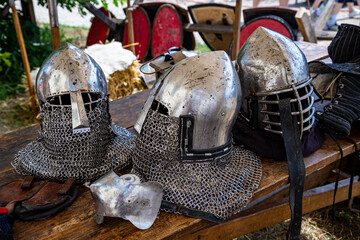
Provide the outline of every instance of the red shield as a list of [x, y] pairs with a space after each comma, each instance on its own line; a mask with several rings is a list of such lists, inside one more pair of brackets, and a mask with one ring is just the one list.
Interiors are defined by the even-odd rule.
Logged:
[[[99, 19], [96, 17], [94, 17], [88, 35], [87, 42], [87, 46], [90, 46], [97, 43], [102, 42], [104, 43], [106, 39], [108, 32], [109, 28]], [[114, 18], [116, 17], [112, 14], [113, 13], [107, 11], [103, 8], [100, 8], [100, 11], [104, 13], [106, 16], [110, 16]]]
[[[135, 46], [135, 54], [139, 60], [144, 61], [148, 53], [149, 46], [150, 40], [149, 42], [150, 36], [150, 21], [148, 15], [145, 10], [141, 7], [139, 7], [132, 12], [133, 25], [134, 37], [134, 42], [139, 44]], [[123, 45], [127, 45], [128, 43], [128, 24], [125, 25], [125, 26], [123, 38]]]
[[166, 51], [172, 47], [178, 47], [182, 46], [183, 36], [183, 28], [181, 19], [179, 15], [174, 6], [167, 4], [163, 4], [157, 11], [153, 23], [152, 37], [152, 41], [151, 46], [152, 56], [157, 56]]
[[269, 29], [279, 33], [287, 37], [292, 40], [295, 40], [295, 35], [291, 27], [286, 21], [279, 17], [274, 15], [268, 15], [264, 16], [258, 17], [246, 23], [242, 26], [240, 36], [240, 40], [239, 49], [244, 44], [247, 39], [257, 28], [261, 26]]

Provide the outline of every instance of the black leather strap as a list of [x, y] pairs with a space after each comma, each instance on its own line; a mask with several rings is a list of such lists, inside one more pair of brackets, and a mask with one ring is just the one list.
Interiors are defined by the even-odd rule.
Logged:
[[348, 138], [346, 140], [352, 143], [354, 146], [355, 151], [347, 157], [348, 159], [351, 171], [350, 183], [349, 187], [348, 200], [349, 200], [349, 202], [352, 197], [352, 191], [354, 179], [354, 176], [359, 173], [357, 173], [358, 169], [357, 168], [357, 163], [359, 160], [359, 152], [357, 147], [357, 143], [352, 139]]
[[302, 203], [303, 191], [305, 175], [305, 168], [301, 146], [301, 142], [296, 117], [291, 115], [291, 109], [290, 98], [279, 100], [279, 108], [281, 125], [282, 129], [285, 148], [287, 157], [290, 181], [289, 203], [291, 211], [291, 220], [287, 238], [294, 240], [300, 239], [301, 224], [302, 216]]
[[335, 217], [335, 200], [338, 187], [340, 176], [340, 172], [342, 168], [343, 162], [343, 157], [344, 159], [343, 152], [343, 151], [340, 145], [336, 140], [334, 136], [332, 136], [329, 132], [328, 134], [333, 140], [336, 144], [339, 150], [340, 154], [340, 158], [339, 169], [336, 180], [334, 190], [333, 201], [332, 210], [331, 219], [332, 223], [334, 223]]
[[194, 209], [188, 208], [181, 205], [176, 204], [166, 201], [163, 200], [161, 204], [161, 209], [165, 209], [167, 211], [174, 213], [180, 213], [186, 216], [192, 217], [195, 218], [199, 218], [207, 220], [213, 222], [218, 223], [222, 223], [225, 221], [224, 220], [210, 213], [201, 211]]

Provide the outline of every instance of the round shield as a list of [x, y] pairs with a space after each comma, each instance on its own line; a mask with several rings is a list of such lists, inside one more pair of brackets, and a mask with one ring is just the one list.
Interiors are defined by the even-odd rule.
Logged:
[[[235, 7], [223, 4], [213, 3], [207, 4], [201, 4], [190, 6], [188, 7], [190, 15], [194, 23], [198, 24], [217, 25], [232, 26], [235, 20]], [[232, 41], [233, 37], [233, 33], [218, 33], [198, 32], [204, 41], [211, 50], [223, 50], [227, 52], [229, 51]]]
[[258, 17], [248, 22], [244, 25], [242, 26], [240, 36], [240, 41], [239, 48], [243, 47], [242, 46], [248, 38], [257, 28], [261, 26], [279, 33], [287, 37], [292, 40], [295, 40], [295, 35], [291, 27], [286, 21], [279, 17], [274, 15], [268, 15], [264, 16]]
[[183, 28], [181, 19], [179, 15], [174, 6], [167, 4], [163, 4], [158, 10], [155, 16], [153, 23], [152, 36], [151, 50], [153, 56], [157, 56], [166, 51], [172, 47], [181, 47], [183, 40]]
[[[134, 42], [139, 44], [135, 46], [135, 54], [140, 61], [144, 61], [147, 56], [149, 47], [150, 31], [150, 26], [151, 24], [148, 15], [144, 9], [144, 8], [140, 7], [132, 11], [133, 28], [134, 36]], [[123, 45], [127, 45], [129, 43], [128, 40], [128, 26], [127, 22], [124, 29], [123, 40]]]
[[[92, 45], [101, 42], [105, 42], [109, 28], [102, 22], [99, 18], [95, 17], [92, 22], [88, 35], [87, 42], [87, 46], [91, 46]], [[112, 13], [105, 10], [104, 8], [100, 8], [99, 10], [107, 16], [111, 15], [110, 16], [114, 17]]]

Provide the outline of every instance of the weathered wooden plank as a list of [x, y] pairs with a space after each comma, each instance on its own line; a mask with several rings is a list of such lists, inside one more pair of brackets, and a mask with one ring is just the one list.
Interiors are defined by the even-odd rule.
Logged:
[[[91, 196], [88, 191], [82, 189], [81, 194], [74, 204], [64, 211], [53, 217], [46, 220], [46, 225], [44, 221], [26, 222], [21, 222], [21, 224], [16, 224], [14, 228], [16, 239], [33, 239], [57, 239], [70, 237], [73, 239], [93, 239], [112, 238], [114, 237], [126, 239], [149, 239], [149, 237], [156, 237], [158, 239], [166, 238], [171, 239], [175, 235], [189, 232], [193, 232], [203, 228], [213, 226], [214, 224], [204, 220], [189, 218], [179, 215], [173, 214], [161, 213], [155, 224], [151, 229], [144, 231], [139, 231], [129, 223], [120, 219], [107, 218], [105, 225], [97, 226], [92, 220], [93, 213]], [[254, 199], [281, 187], [288, 183], [287, 167], [286, 162], [278, 162], [263, 159], [264, 175], [264, 180], [260, 189], [254, 197]], [[321, 156], [316, 161], [312, 162], [312, 156], [305, 158], [308, 173], [310, 168], [317, 168], [314, 166], [326, 166], [323, 161], [331, 163], [335, 161], [340, 157], [336, 154], [331, 154], [338, 152], [335, 144], [327, 140], [320, 151], [324, 151], [324, 154], [313, 153], [314, 157]], [[352, 151], [352, 146], [346, 142], [341, 142], [345, 153], [346, 154]], [[6, 172], [0, 172], [1, 177], [13, 174], [13, 170], [9, 166]], [[87, 233], [83, 236], [80, 229], [86, 229]], [[25, 229], [33, 229], [28, 231]], [[54, 231], [54, 226], [57, 226]]]
[[241, 21], [241, 16], [242, 0], [236, 0], [235, 13], [235, 19], [233, 27], [233, 48], [231, 54], [230, 52], [231, 58], [232, 60], [236, 60], [240, 47], [240, 39]]
[[[79, 186], [81, 191], [77, 200], [69, 207], [57, 215], [43, 220], [28, 222], [16, 221], [13, 229], [15, 239], [129, 239], [174, 239], [188, 236], [201, 230], [217, 226], [222, 229], [221, 232], [229, 236], [233, 233], [230, 227], [233, 223], [238, 224], [244, 218], [245, 214], [249, 214], [249, 220], [253, 218], [253, 210], [248, 210], [237, 215], [222, 225], [218, 225], [204, 220], [191, 218], [180, 215], [161, 212], [158, 218], [150, 229], [146, 230], [137, 230], [131, 223], [121, 219], [113, 218], [106, 218], [104, 223], [99, 226], [94, 222], [92, 218], [94, 211], [92, 199], [89, 191], [83, 187]], [[10, 162], [18, 150], [37, 137], [38, 135], [39, 126], [37, 125], [0, 136], [0, 183], [11, 180], [18, 177], [10, 166]], [[136, 120], [140, 111], [151, 90], [146, 91], [122, 98], [110, 103], [110, 111], [114, 122], [119, 125], [127, 128], [132, 127]], [[263, 158], [264, 178], [261, 187], [255, 194], [254, 199], [261, 197], [281, 187], [286, 185], [289, 181], [286, 162], [277, 162]], [[305, 158], [306, 170], [307, 174], [323, 169], [332, 164], [339, 159], [339, 154], [335, 143], [328, 139], [320, 150], [310, 156]], [[350, 154], [353, 150], [353, 146], [349, 143], [345, 141], [340, 141], [345, 155]], [[324, 179], [314, 177], [310, 184], [316, 185], [322, 182]], [[360, 137], [352, 137], [356, 142], [360, 142]], [[360, 136], [357, 131], [353, 136]], [[306, 55], [309, 49], [304, 51]], [[283, 202], [286, 206], [287, 202]]]
[[[287, 166], [287, 163], [283, 161], [281, 162], [277, 162], [273, 160], [266, 159], [262, 161], [263, 169], [263, 180], [260, 189], [256, 191], [252, 200], [253, 201], [262, 196], [264, 196], [279, 188], [284, 186], [289, 183], [289, 178]], [[340, 158], [340, 154], [338, 148], [336, 144], [333, 140], [327, 139], [324, 143], [321, 148], [314, 153], [304, 158], [306, 169], [306, 173], [307, 175], [315, 171], [317, 171], [335, 162]], [[348, 142], [344, 140], [338, 140], [343, 150], [344, 156], [346, 156], [353, 152], [354, 152], [354, 146]], [[350, 138], [357, 142], [358, 148], [360, 145], [360, 135], [355, 128]]]
[[6, 166], [10, 166], [10, 162], [19, 150], [24, 147], [38, 136], [40, 128], [38, 124], [29, 127], [23, 128], [19, 130], [8, 133], [9, 134], [0, 135], [0, 169], [4, 169]]
[[[329, 177], [332, 176], [332, 170], [335, 169], [338, 164], [338, 162], [333, 162], [335, 163], [330, 164], [307, 175], [306, 176], [305, 180], [304, 191], [311, 189], [320, 185], [323, 185], [328, 182]], [[270, 196], [263, 197], [254, 202], [260, 202], [257, 204], [262, 205], [270, 203], [284, 197], [287, 197], [289, 193], [289, 184], [286, 184], [285, 186], [276, 191], [269, 194]], [[275, 193], [277, 194], [272, 194]]]
[[317, 41], [316, 36], [310, 17], [307, 12], [307, 11], [304, 7], [300, 7], [298, 11], [295, 16], [296, 21], [303, 36], [304, 40], [304, 41], [314, 43], [318, 42]]
[[337, 31], [316, 31], [316, 35], [318, 40], [332, 40], [335, 36], [337, 33]]
[[200, 32], [215, 33], [232, 34], [233, 32], [233, 26], [219, 25], [200, 24], [184, 24], [183, 28], [185, 31], [192, 32]]
[[114, 101], [110, 102], [110, 112], [113, 122], [117, 125], [126, 128], [132, 127], [135, 123], [138, 117], [143, 106], [149, 95], [151, 90], [144, 90], [144, 91], [131, 95], [124, 97]]
[[[285, 220], [290, 218], [290, 209], [288, 205], [288, 199], [284, 198], [276, 202], [271, 203], [268, 205], [254, 208], [248, 211], [243, 213], [243, 216], [231, 221], [202, 230], [185, 234], [178, 235], [178, 239], [194, 240], [205, 239], [209, 240], [216, 239], [231, 239], [260, 229]], [[309, 190], [304, 192], [303, 205], [303, 213], [309, 212], [328, 206], [332, 204], [333, 189], [335, 184], [334, 183]], [[349, 184], [349, 179], [339, 181], [339, 186], [336, 197], [336, 203], [346, 200], [348, 196]], [[360, 195], [360, 181], [353, 184], [353, 195]]]
[[102, 12], [93, 5], [91, 3], [84, 1], [82, 1], [82, 3], [87, 10], [93, 14], [101, 21], [112, 30], [115, 31], [117, 30], [117, 23], [110, 19]]
[[297, 46], [300, 48], [305, 55], [308, 62], [310, 62], [316, 60], [321, 60], [328, 57], [328, 55], [327, 46], [315, 44], [315, 43], [304, 42], [302, 41], [296, 41]]
[[161, 239], [166, 237], [174, 232], [187, 226], [189, 222], [200, 221], [199, 219], [194, 219], [178, 215], [161, 212], [158, 218], [150, 229], [144, 230], [140, 230], [135, 227], [128, 221], [118, 218], [106, 217], [103, 224], [97, 225], [93, 219], [94, 210], [93, 203], [90, 192], [86, 188], [81, 186], [80, 189], [80, 195], [76, 201], [64, 211], [53, 217], [36, 221], [16, 221], [13, 230], [14, 239], [80, 239], [84, 240], [93, 239]]

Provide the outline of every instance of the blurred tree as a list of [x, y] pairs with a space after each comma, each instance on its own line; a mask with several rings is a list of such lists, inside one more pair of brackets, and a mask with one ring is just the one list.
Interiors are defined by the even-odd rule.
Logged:
[[[86, 12], [84, 11], [84, 7], [83, 3], [86, 2], [96, 5], [100, 4], [98, 0], [57, 0], [57, 4], [62, 8], [65, 8], [71, 12], [73, 9], [78, 7], [79, 10], [81, 14], [86, 15]], [[127, 1], [125, 0], [113, 0], [112, 1], [115, 6], [118, 6], [120, 2], [120, 4], [126, 4]], [[108, 2], [112, 0], [109, 0], [100, 0], [101, 3], [106, 10], [107, 10], [108, 6]], [[38, 0], [38, 4], [42, 6], [47, 6], [47, 0]]]
[[[22, 79], [24, 72], [22, 60], [12, 17], [9, 8], [8, 0], [0, 0], [0, 99], [4, 99], [8, 95], [16, 93], [18, 91], [24, 90], [22, 87]], [[20, 20], [30, 66], [32, 68], [40, 67], [45, 58], [52, 52], [50, 28], [46, 27], [39, 28], [36, 24], [35, 17], [33, 13], [32, 0], [21, 0], [24, 11], [17, 9]], [[84, 6], [84, 1], [95, 5], [99, 4], [98, 0], [57, 0], [57, 5], [70, 11], [78, 9], [80, 13], [85, 15]], [[112, 0], [114, 5], [124, 4], [127, 0]], [[38, 0], [36, 4], [44, 6], [47, 6], [47, 0]], [[109, 0], [100, 0], [100, 2], [104, 8], [107, 8]], [[62, 41], [71, 41], [71, 39], [66, 39], [63, 34], [60, 36]]]

